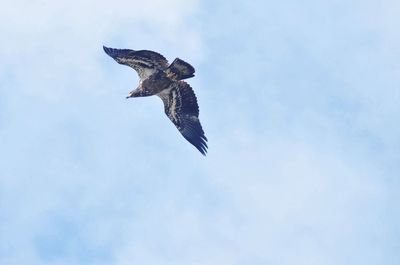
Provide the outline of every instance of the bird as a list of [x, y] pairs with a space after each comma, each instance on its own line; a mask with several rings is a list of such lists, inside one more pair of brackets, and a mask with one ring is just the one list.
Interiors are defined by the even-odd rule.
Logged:
[[138, 87], [130, 92], [126, 98], [144, 97], [156, 95], [163, 101], [165, 113], [186, 140], [196, 147], [201, 154], [205, 156], [208, 150], [207, 140], [199, 119], [199, 108], [196, 96], [193, 90], [189, 84], [182, 80], [194, 77], [195, 69], [188, 63], [181, 59], [177, 58], [170, 64], [164, 56], [154, 51], [146, 50], [116, 49], [103, 46], [105, 53], [115, 60], [117, 63], [131, 67], [139, 74], [139, 83]]

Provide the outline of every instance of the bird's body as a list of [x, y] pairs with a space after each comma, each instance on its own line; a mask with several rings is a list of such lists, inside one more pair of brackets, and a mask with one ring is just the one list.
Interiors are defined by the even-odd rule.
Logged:
[[166, 114], [185, 138], [192, 144], [204, 155], [207, 153], [207, 140], [199, 120], [199, 110], [196, 97], [191, 87], [183, 80], [194, 76], [195, 69], [192, 66], [181, 59], [177, 58], [170, 64], [161, 54], [151, 51], [143, 50], [137, 51], [125, 49], [115, 49], [103, 47], [105, 52], [116, 61], [121, 64], [127, 65], [136, 70], [140, 78], [138, 87], [134, 90], [130, 92], [127, 98], [136, 97], [142, 97], [156, 95], [160, 97], [164, 104], [164, 110]]

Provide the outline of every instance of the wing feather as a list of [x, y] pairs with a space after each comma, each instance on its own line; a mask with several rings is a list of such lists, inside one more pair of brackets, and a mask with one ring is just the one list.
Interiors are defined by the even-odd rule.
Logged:
[[110, 48], [103, 46], [104, 51], [111, 57], [116, 61], [121, 64], [129, 66], [134, 69], [142, 80], [147, 78], [154, 73], [158, 71], [164, 71], [168, 66], [168, 62], [164, 56], [158, 53], [152, 51], [146, 50], [141, 50], [137, 51], [128, 49], [118, 49]]
[[186, 140], [187, 140], [193, 145], [204, 155], [206, 154], [208, 146], [207, 145], [207, 140], [199, 120], [199, 109], [196, 97], [193, 90], [186, 82], [181, 81], [171, 82], [169, 87], [158, 94], [157, 95], [163, 100], [165, 113], [174, 124]]

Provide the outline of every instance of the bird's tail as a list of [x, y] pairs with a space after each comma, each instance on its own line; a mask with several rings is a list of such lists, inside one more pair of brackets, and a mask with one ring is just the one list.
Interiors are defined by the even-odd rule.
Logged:
[[179, 80], [186, 79], [194, 76], [195, 70], [190, 64], [178, 58], [176, 58], [167, 69], [166, 72], [169, 77]]

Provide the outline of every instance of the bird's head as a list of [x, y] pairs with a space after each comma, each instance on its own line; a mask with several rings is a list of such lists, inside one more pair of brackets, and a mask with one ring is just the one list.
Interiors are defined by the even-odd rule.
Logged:
[[131, 93], [130, 91], [126, 98], [129, 99], [127, 98], [132, 98], [141, 96], [140, 92], [142, 92], [138, 89], [134, 89], [136, 90], [132, 90]]

